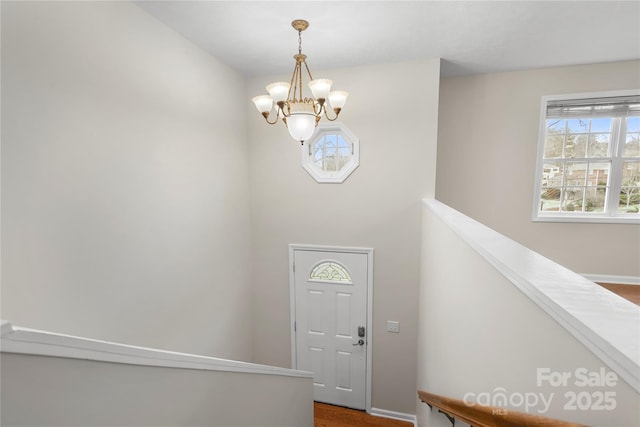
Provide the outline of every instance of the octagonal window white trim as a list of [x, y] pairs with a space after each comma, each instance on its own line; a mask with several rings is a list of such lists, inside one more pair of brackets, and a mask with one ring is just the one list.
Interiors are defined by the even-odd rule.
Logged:
[[301, 148], [301, 162], [304, 169], [319, 183], [342, 183], [359, 165], [359, 139], [352, 134], [347, 127], [340, 123], [320, 124], [311, 138], [309, 138]]

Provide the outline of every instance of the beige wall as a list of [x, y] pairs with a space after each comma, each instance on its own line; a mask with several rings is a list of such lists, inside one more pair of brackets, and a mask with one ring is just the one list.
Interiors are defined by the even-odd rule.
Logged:
[[250, 426], [273, 427], [313, 427], [313, 387], [311, 378], [203, 370], [142, 366], [64, 358], [1, 353], [2, 385], [2, 425], [19, 426], [134, 426], [143, 427], [174, 426], [243, 427]]
[[245, 360], [251, 358], [250, 269], [247, 150], [244, 126], [246, 100], [242, 98], [244, 79], [128, 2], [2, 2], [2, 316], [21, 326], [145, 346]]
[[640, 228], [636, 225], [612, 224], [544, 223], [531, 221], [541, 96], [545, 95], [638, 88], [640, 84], [640, 61], [600, 64], [452, 78], [443, 78], [441, 82], [438, 138], [437, 199], [578, 273], [629, 276], [640, 276]]
[[[255, 362], [290, 367], [288, 243], [370, 247], [374, 248], [373, 357], [373, 382], [372, 407], [408, 413], [414, 413], [418, 293], [420, 264], [420, 214], [421, 198], [433, 194], [434, 189], [439, 59], [327, 71], [313, 70], [315, 77], [326, 75], [333, 79], [335, 87], [348, 89], [350, 96], [340, 119], [360, 140], [360, 167], [342, 184], [317, 184], [300, 165], [300, 144], [292, 140], [283, 125], [267, 126], [254, 107], [249, 113], [248, 122], [251, 160], [252, 226], [254, 241], [254, 352]], [[267, 83], [287, 76], [255, 78], [249, 82], [247, 96], [263, 93]], [[400, 321], [400, 334], [386, 333], [386, 320]]]
[[[329, 71], [327, 75], [352, 94], [341, 119], [361, 140], [361, 165], [343, 185], [317, 184], [300, 166], [300, 148], [282, 126], [267, 127], [248, 100], [272, 79], [260, 78], [248, 82], [129, 3], [2, 3], [2, 316], [22, 326], [125, 343], [290, 367], [288, 243], [299, 243], [373, 247], [375, 251], [374, 284], [373, 406], [381, 409], [412, 413], [414, 409], [420, 240], [420, 199], [434, 195], [439, 59]], [[386, 320], [400, 321], [400, 334], [386, 333]], [[251, 166], [251, 207], [249, 202], [248, 159]]]

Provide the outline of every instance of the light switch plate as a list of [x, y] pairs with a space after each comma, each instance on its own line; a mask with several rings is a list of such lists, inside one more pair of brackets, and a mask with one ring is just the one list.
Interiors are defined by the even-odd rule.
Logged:
[[395, 333], [399, 333], [399, 322], [397, 321], [387, 321], [387, 331], [390, 332]]

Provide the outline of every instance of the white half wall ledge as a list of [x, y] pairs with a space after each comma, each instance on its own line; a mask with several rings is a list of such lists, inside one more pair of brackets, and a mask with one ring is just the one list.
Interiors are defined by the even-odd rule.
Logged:
[[10, 321], [2, 320], [0, 329], [1, 333], [0, 349], [2, 353], [12, 353], [88, 360], [135, 365], [243, 373], [274, 375], [293, 377], [312, 378], [313, 374], [309, 372], [284, 368], [176, 352], [128, 345], [73, 336], [14, 326]]
[[434, 199], [424, 199], [423, 204], [435, 214], [469, 245], [527, 296], [613, 370], [634, 389], [640, 392], [640, 307], [621, 297], [608, 291], [585, 277], [566, 268], [514, 241], [448, 206]]

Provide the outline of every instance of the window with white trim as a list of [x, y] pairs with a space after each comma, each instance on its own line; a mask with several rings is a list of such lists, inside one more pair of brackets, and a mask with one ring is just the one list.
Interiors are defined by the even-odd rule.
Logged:
[[554, 96], [545, 96], [542, 100], [541, 127], [539, 141], [533, 219], [539, 221], [612, 222], [640, 223], [640, 91], [630, 91]]
[[341, 123], [330, 124], [318, 126], [313, 136], [301, 147], [302, 153], [302, 167], [319, 183], [342, 183], [359, 165], [359, 140]]

